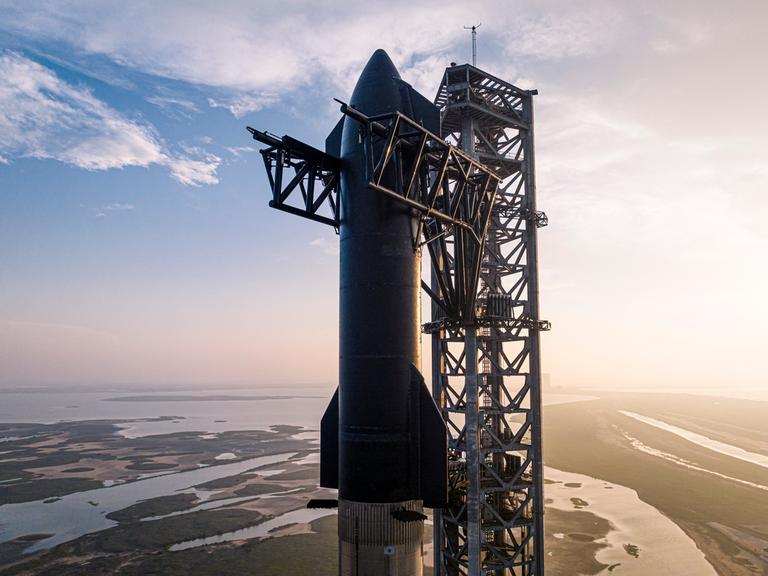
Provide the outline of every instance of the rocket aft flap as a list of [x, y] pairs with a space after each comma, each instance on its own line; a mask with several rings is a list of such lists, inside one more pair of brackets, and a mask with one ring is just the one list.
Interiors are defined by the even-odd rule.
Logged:
[[[396, 443], [407, 445], [406, 457], [385, 472], [381, 470], [385, 462], [390, 462], [391, 458], [386, 456], [379, 461], [379, 449], [390, 450], [382, 440], [390, 434], [362, 431], [356, 441], [372, 450], [358, 463], [355, 471], [345, 470], [344, 475], [354, 475], [356, 482], [363, 484], [360, 489], [373, 494], [396, 493], [398, 500], [421, 499], [426, 507], [437, 508], [445, 506], [447, 490], [446, 431], [445, 424], [426, 386], [423, 378], [415, 366], [411, 365], [408, 398], [409, 410], [407, 431]], [[339, 489], [339, 394], [337, 390], [327, 408], [321, 422], [321, 451], [320, 486]], [[381, 486], [382, 481], [391, 476], [396, 476], [398, 487], [393, 491], [389, 485]], [[400, 494], [399, 490], [404, 490], [404, 499]], [[403, 452], [394, 447], [393, 452]]]

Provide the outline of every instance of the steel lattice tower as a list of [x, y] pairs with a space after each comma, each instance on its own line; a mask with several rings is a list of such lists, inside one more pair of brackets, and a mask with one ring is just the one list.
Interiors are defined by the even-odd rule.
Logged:
[[[469, 64], [447, 67], [435, 102], [441, 111], [441, 136], [495, 172], [501, 178], [482, 255], [474, 321], [457, 324], [446, 318], [439, 306], [433, 304], [432, 321], [423, 328], [431, 334], [433, 394], [449, 430], [449, 507], [434, 514], [435, 575], [493, 575], [543, 576], [543, 523], [540, 356], [539, 331], [549, 329], [549, 323], [539, 319], [537, 255], [537, 228], [547, 224], [546, 215], [536, 209], [534, 160], [533, 97], [538, 92], [519, 89]], [[457, 265], [461, 248], [454, 235], [443, 239], [448, 248], [435, 266], [453, 275], [464, 273]], [[433, 272], [432, 292], [439, 293], [438, 275]]]

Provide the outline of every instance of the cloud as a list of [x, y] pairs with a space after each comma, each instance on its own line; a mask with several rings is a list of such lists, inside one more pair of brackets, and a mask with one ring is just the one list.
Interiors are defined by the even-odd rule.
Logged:
[[5, 159], [20, 158], [53, 159], [88, 170], [103, 170], [133, 166], [140, 167], [159, 165], [167, 167], [173, 178], [185, 185], [215, 184], [219, 160], [216, 156], [196, 154], [196, 158], [172, 152], [164, 145], [150, 125], [127, 118], [93, 95], [88, 88], [67, 83], [57, 76], [53, 71], [17, 52], [0, 53], [0, 151]]
[[[72, 0], [62, 3], [28, 1], [21, 6], [9, 0], [0, 0], [5, 17], [0, 22], [0, 28], [20, 37], [46, 43], [57, 42], [70, 47], [83, 58], [105, 57], [125, 69], [214, 89], [207, 102], [211, 107], [228, 109], [237, 118], [262, 110], [288, 95], [300, 99], [312, 91], [335, 92], [342, 98], [348, 97], [363, 63], [376, 48], [385, 47], [407, 80], [431, 98], [445, 66], [452, 60], [461, 62], [469, 60], [469, 33], [462, 27], [469, 22], [485, 22], [480, 32], [481, 62], [503, 68], [523, 57], [544, 60], [558, 60], [597, 54], [619, 40], [629, 21], [616, 6], [600, 1], [572, 6], [564, 2], [537, 3], [530, 0], [516, 0], [505, 10], [492, 0], [470, 3], [398, 0], [334, 3], [319, 9], [316, 1], [296, 0], [286, 4], [230, 0], [222, 3], [190, 2], [186, 3], [106, 0], [95, 5], [88, 0]], [[157, 105], [175, 106], [178, 111], [192, 111], [163, 94], [150, 100]], [[485, 51], [485, 46], [494, 46], [495, 56]]]
[[134, 205], [127, 203], [113, 203], [102, 207], [102, 210], [107, 211], [131, 211], [135, 209]]
[[193, 114], [199, 112], [199, 110], [195, 103], [185, 99], [180, 98], [161, 96], [158, 95], [145, 98], [147, 102], [151, 103], [164, 111], [169, 115], [173, 117], [180, 116], [187, 118], [191, 118]]
[[[416, 4], [402, 0], [327, 6], [320, 11], [314, 2], [300, 0], [289, 5], [232, 1], [217, 5], [200, 2], [181, 5], [174, 2], [157, 3], [139, 0], [129, 3], [106, 1], [97, 5], [85, 0], [71, 0], [64, 4], [32, 2], [21, 7], [5, 0], [0, 0], [4, 15], [0, 28], [16, 36], [47, 43], [56, 42], [73, 47], [76, 54], [105, 56], [118, 65], [160, 77], [216, 88], [218, 93], [209, 102], [211, 106], [228, 108], [237, 117], [262, 109], [275, 101], [276, 95], [319, 82], [350, 90], [363, 61], [377, 48], [386, 47], [397, 64], [407, 67], [413, 59], [442, 52], [464, 34], [461, 24], [472, 10], [464, 6], [431, 1]], [[409, 18], [401, 18], [399, 7], [409, 11]], [[425, 34], [424, 22], [430, 22], [430, 32]], [[375, 22], [376, 33], [367, 33]]]
[[710, 29], [706, 26], [700, 23], [672, 18], [666, 15], [657, 16], [667, 30], [663, 36], [657, 37], [651, 40], [650, 44], [652, 49], [661, 53], [677, 53], [690, 51], [701, 46], [710, 40], [712, 35]]
[[176, 158], [168, 165], [171, 172], [172, 177], [182, 184], [192, 186], [197, 186], [205, 184], [217, 184], [219, 180], [216, 174], [220, 161], [218, 157], [210, 155], [204, 160], [196, 160], [189, 158]]
[[250, 146], [239, 146], [235, 147], [228, 147], [226, 148], [229, 153], [236, 158], [240, 157], [243, 154], [256, 152], [257, 148]]
[[320, 249], [324, 254], [332, 256], [337, 256], [340, 254], [340, 250], [337, 237], [336, 239], [331, 239], [324, 237], [319, 237], [309, 242], [310, 246]]
[[277, 94], [262, 93], [256, 96], [248, 95], [242, 95], [224, 100], [217, 100], [213, 98], [208, 98], [209, 106], [213, 108], [226, 108], [238, 119], [250, 113], [257, 112], [279, 100]]
[[101, 218], [106, 217], [109, 213], [131, 211], [135, 209], [134, 205], [127, 203], [113, 203], [104, 205], [97, 208], [93, 208], [89, 209], [93, 214], [97, 218]]
[[623, 15], [617, 9], [605, 4], [587, 6], [579, 4], [572, 7], [547, 13], [531, 18], [523, 18], [518, 26], [512, 27], [512, 32], [508, 35], [510, 52], [516, 55], [525, 55], [544, 60], [559, 60], [569, 58], [595, 55], [608, 47], [615, 41], [624, 21]]

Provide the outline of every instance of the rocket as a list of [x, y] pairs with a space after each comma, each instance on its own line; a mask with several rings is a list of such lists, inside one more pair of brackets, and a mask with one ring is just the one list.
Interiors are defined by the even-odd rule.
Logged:
[[[321, 486], [338, 489], [339, 571], [343, 576], [421, 576], [422, 568], [423, 507], [443, 507], [447, 498], [447, 434], [445, 425], [420, 372], [420, 308], [421, 258], [414, 240], [417, 233], [418, 216], [412, 208], [369, 188], [370, 157], [377, 158], [381, 150], [366, 150], [363, 125], [350, 114], [344, 116], [326, 141], [326, 154], [340, 158], [339, 221], [340, 251], [340, 276], [339, 385], [321, 421]], [[348, 106], [370, 118], [400, 112], [438, 135], [440, 118], [437, 107], [402, 80], [387, 53], [378, 49], [367, 63], [356, 84]], [[385, 173], [383, 182], [393, 187], [394, 169]]]
[[[272, 207], [336, 227], [340, 235], [339, 385], [321, 421], [320, 486], [338, 489], [338, 501], [312, 501], [309, 506], [338, 506], [339, 573], [344, 576], [421, 576], [423, 568], [424, 507], [441, 508], [447, 504], [447, 428], [420, 372], [420, 307], [421, 267], [419, 229], [425, 216], [410, 205], [379, 190], [395, 190], [402, 176], [395, 162], [378, 169], [373, 164], [386, 147], [387, 120], [401, 113], [433, 135], [440, 133], [440, 113], [436, 106], [401, 79], [387, 53], [377, 49], [362, 71], [348, 104], [341, 105], [344, 114], [326, 140], [324, 152], [287, 136], [279, 137], [248, 127], [254, 138], [269, 146], [262, 151], [273, 193]], [[300, 189], [303, 207], [287, 204], [287, 197]], [[333, 217], [321, 216], [317, 208], [325, 201], [331, 204]], [[289, 180], [282, 175], [289, 168], [297, 173]], [[377, 171], [377, 185], [371, 184], [373, 171]], [[402, 158], [415, 152], [404, 150]], [[329, 193], [336, 189], [336, 200]]]

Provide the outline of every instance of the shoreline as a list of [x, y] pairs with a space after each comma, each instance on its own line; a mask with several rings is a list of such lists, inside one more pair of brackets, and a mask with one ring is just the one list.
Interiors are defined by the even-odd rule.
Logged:
[[[764, 571], [768, 560], [750, 551], [756, 549], [753, 541], [762, 541], [768, 548], [768, 500], [762, 491], [747, 483], [768, 484], [768, 471], [756, 464], [739, 460], [698, 445], [670, 432], [633, 419], [620, 413], [622, 409], [662, 417], [666, 414], [686, 414], [689, 418], [711, 419], [714, 427], [741, 424], [745, 442], [768, 431], [764, 416], [765, 403], [667, 394], [604, 395], [601, 400], [577, 405], [551, 407], [545, 410], [545, 463], [564, 471], [599, 478], [635, 491], [641, 501], [657, 510], [676, 525], [694, 541], [718, 574], [730, 576], [749, 576]], [[638, 450], [630, 439], [639, 440], [646, 446], [697, 466], [703, 470], [692, 469], [658, 457], [653, 453]], [[729, 531], [713, 529], [712, 522], [725, 526]], [[749, 481], [741, 484], [733, 479]]]

